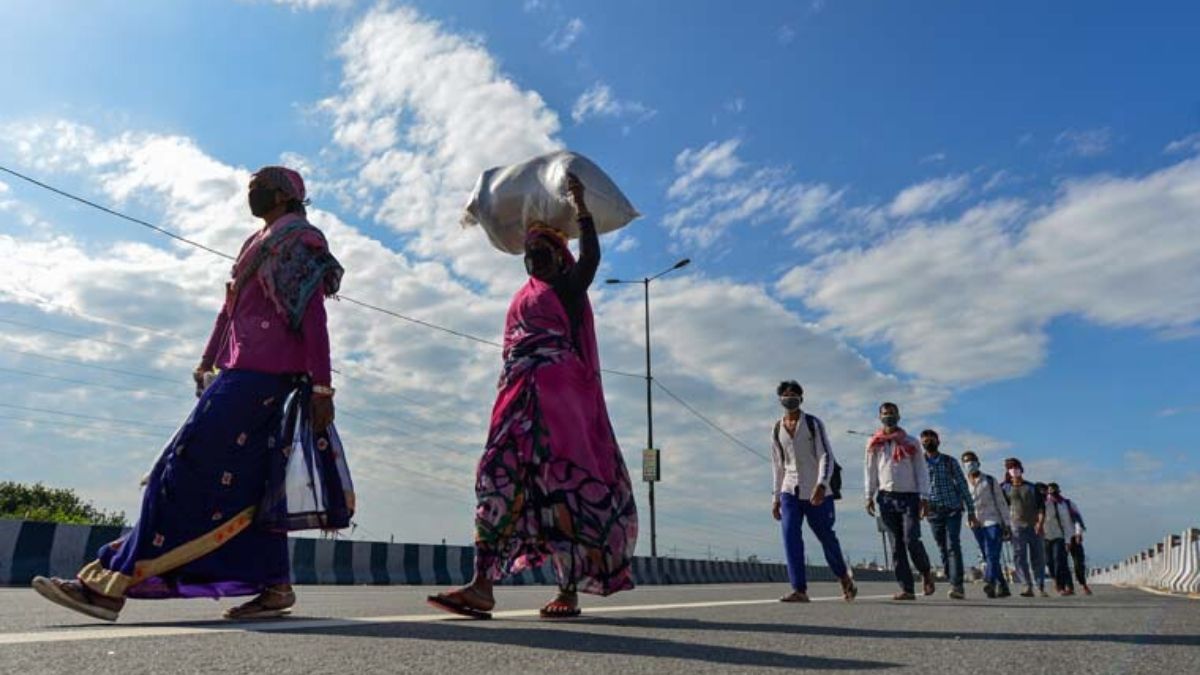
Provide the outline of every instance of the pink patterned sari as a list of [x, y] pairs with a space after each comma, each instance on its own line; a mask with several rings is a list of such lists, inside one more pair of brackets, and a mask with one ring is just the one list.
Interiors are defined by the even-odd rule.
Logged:
[[532, 277], [513, 298], [506, 320], [504, 363], [486, 448], [477, 469], [476, 550], [475, 569], [493, 581], [551, 561], [561, 588], [606, 595], [633, 587], [631, 563], [637, 532], [637, 517], [630, 479], [608, 417], [601, 380], [592, 312], [584, 294], [581, 316], [574, 330], [561, 301], [551, 286]]

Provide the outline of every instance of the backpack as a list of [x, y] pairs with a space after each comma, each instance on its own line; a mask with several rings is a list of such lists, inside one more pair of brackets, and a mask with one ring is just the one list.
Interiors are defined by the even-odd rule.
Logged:
[[[830, 497], [835, 500], [841, 500], [842, 474], [842, 467], [835, 459], [829, 483]], [[816, 448], [817, 431], [815, 417], [806, 413], [802, 413], [807, 427], [810, 433], [811, 447], [814, 457], [817, 455]], [[786, 459], [783, 454], [782, 444], [779, 435], [782, 421], [776, 421], [774, 428], [773, 437], [775, 444], [779, 451], [781, 463], [786, 464]]]

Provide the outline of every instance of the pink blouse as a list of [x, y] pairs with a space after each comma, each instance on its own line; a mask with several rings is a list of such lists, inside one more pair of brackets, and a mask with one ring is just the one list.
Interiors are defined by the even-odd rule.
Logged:
[[[215, 365], [223, 369], [240, 369], [273, 374], [308, 373], [315, 385], [329, 386], [331, 382], [330, 349], [323, 289], [317, 288], [305, 311], [300, 332], [289, 331], [286, 317], [280, 315], [257, 279], [252, 279], [231, 304], [228, 300], [217, 317], [200, 365], [202, 369], [210, 369]], [[266, 235], [295, 218], [290, 214], [276, 221], [266, 230], [251, 236], [243, 247], [243, 252], [258, 238]]]

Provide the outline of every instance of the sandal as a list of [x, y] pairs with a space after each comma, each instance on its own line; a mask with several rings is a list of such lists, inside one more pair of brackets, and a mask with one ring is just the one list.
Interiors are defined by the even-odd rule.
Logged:
[[936, 590], [934, 579], [932, 573], [930, 573], [923, 576], [923, 594], [926, 596], [930, 596], [934, 594]]
[[[75, 580], [67, 581], [56, 577], [48, 578], [36, 575], [32, 581], [32, 588], [43, 597], [56, 604], [96, 619], [112, 622], [116, 621], [124, 604], [124, 599], [111, 598], [94, 593], [80, 582]], [[113, 606], [105, 606], [99, 603], [109, 601]]]
[[578, 606], [578, 597], [577, 592], [562, 590], [555, 599], [545, 605], [539, 610], [539, 614], [542, 619], [567, 619], [577, 617], [581, 615], [581, 611]]
[[892, 600], [897, 601], [915, 601], [916, 597], [914, 593], [903, 591], [897, 593], [892, 596]]
[[[267, 588], [259, 596], [244, 604], [225, 610], [222, 617], [229, 620], [252, 620], [272, 618], [278, 618], [290, 614], [297, 598], [293, 592]], [[267, 596], [274, 596], [279, 599], [268, 604]]]
[[[483, 595], [472, 586], [466, 586], [457, 590], [427, 596], [427, 604], [437, 609], [451, 613], [475, 619], [485, 620], [493, 618], [490, 610], [494, 607], [495, 601]], [[480, 605], [488, 605], [487, 609], [472, 606], [464, 599], [468, 594], [473, 595]]]
[[779, 602], [790, 603], [809, 603], [810, 599], [806, 592], [800, 591], [795, 591], [779, 598]]
[[841, 581], [843, 595], [843, 599], [847, 602], [853, 602], [857, 596], [858, 592], [857, 586], [853, 582], [852, 578], [847, 577]]

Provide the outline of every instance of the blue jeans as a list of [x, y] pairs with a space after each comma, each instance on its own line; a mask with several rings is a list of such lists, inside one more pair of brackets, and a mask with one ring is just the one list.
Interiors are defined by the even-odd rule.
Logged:
[[[904, 592], [914, 593], [915, 588], [912, 565], [923, 575], [929, 574], [931, 570], [929, 559], [920, 538], [919, 495], [915, 493], [898, 493], [879, 491], [876, 497], [880, 517], [889, 533], [892, 550], [893, 567], [897, 580]], [[913, 562], [910, 567], [910, 556]]]
[[1006, 588], [1007, 584], [1004, 578], [1002, 569], [1001, 556], [1003, 544], [1002, 528], [999, 524], [976, 528], [973, 531], [982, 552], [985, 564], [984, 575], [984, 583], [997, 589]]
[[818, 506], [812, 506], [808, 500], [802, 500], [790, 493], [781, 493], [782, 528], [790, 582], [794, 590], [806, 593], [807, 587], [803, 525], [806, 518], [809, 526], [821, 544], [827, 564], [837, 578], [846, 577], [847, 570], [838, 539], [834, 532], [835, 512], [833, 499], [828, 497]]
[[1013, 525], [1012, 530], [1012, 536], [1011, 540], [1014, 554], [1014, 563], [1019, 577], [1026, 587], [1032, 587], [1035, 578], [1039, 590], [1044, 590], [1045, 582], [1045, 575], [1044, 544], [1042, 538], [1037, 535], [1033, 526], [1021, 526]]
[[961, 590], [963, 586], [963, 578], [964, 574], [960, 534], [963, 516], [962, 510], [947, 511], [933, 508], [927, 518], [940, 553], [944, 571], [953, 589]]

